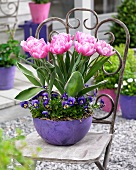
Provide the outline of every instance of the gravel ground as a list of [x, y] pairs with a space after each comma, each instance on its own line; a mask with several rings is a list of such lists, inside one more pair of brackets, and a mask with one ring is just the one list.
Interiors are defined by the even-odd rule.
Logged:
[[[118, 113], [115, 126], [115, 136], [113, 140], [112, 146], [110, 154], [110, 158], [107, 170], [136, 170], [136, 120], [127, 120], [121, 117], [120, 113]], [[22, 132], [26, 135], [34, 131], [34, 129], [32, 119], [29, 115], [25, 117], [18, 118], [16, 119], [8, 122], [0, 123], [0, 129], [1, 127], [4, 131], [5, 136], [14, 137], [15, 135], [15, 129], [18, 128], [22, 129]], [[67, 164], [67, 165], [63, 163], [41, 162], [37, 162], [37, 166], [36, 170], [97, 170], [97, 168], [92, 164], [93, 165], [87, 164], [77, 164], [79, 165], [73, 164]], [[96, 131], [106, 129], [105, 125], [100, 125], [96, 126], [96, 125], [91, 127], [91, 131]]]

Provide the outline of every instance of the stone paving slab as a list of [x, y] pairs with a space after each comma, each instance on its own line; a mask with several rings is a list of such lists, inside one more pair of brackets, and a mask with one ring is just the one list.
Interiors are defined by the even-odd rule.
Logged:
[[2, 96], [0, 96], [0, 109], [3, 109], [7, 107], [14, 106], [15, 104], [14, 100], [6, 98]]
[[15, 89], [20, 90], [24, 90], [33, 86], [32, 84], [25, 81], [19, 80], [20, 79], [15, 79], [14, 84]]

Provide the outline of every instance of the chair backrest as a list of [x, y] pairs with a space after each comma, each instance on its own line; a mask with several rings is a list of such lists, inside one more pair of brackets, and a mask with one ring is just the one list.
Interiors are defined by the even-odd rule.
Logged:
[[[80, 8], [74, 8], [69, 11], [66, 16], [66, 20], [64, 22], [64, 20], [60, 18], [54, 17], [49, 18], [41, 23], [37, 29], [36, 34], [36, 38], [39, 38], [39, 33], [43, 25], [49, 22], [57, 21], [64, 25], [64, 27], [66, 31], [66, 33], [69, 33], [70, 29], [78, 29], [81, 24], [83, 24], [86, 29], [90, 30], [94, 30], [94, 35], [97, 39], [98, 37], [98, 32], [102, 25], [108, 22], [112, 22], [116, 23], [121, 27], [124, 29], [126, 36], [126, 41], [124, 51], [124, 53], [122, 57], [116, 49], [115, 50], [119, 60], [119, 65], [117, 69], [112, 73], [107, 73], [104, 69], [104, 65], [103, 68], [103, 72], [107, 75], [111, 76], [117, 74], [118, 72], [119, 76], [118, 85], [116, 95], [116, 97], [115, 102], [112, 98], [112, 97], [107, 94], [103, 94], [98, 96], [96, 100], [97, 101], [98, 101], [100, 97], [104, 96], [108, 98], [110, 98], [109, 99], [111, 103], [111, 108], [109, 112], [105, 112], [105, 113], [103, 116], [99, 117], [100, 115], [94, 116], [93, 118], [93, 122], [96, 123], [109, 124], [110, 126], [110, 128], [109, 133], [113, 134], [114, 132], [114, 127], [117, 109], [119, 97], [120, 92], [121, 88], [125, 66], [130, 41], [130, 37], [129, 32], [125, 24], [121, 21], [117, 19], [113, 18], [109, 18], [99, 22], [98, 17], [98, 16], [95, 11], [91, 10], [92, 9]], [[77, 11], [87, 11], [94, 15], [93, 19], [93, 21], [95, 17], [95, 23], [91, 28], [86, 25], [87, 18], [83, 21], [79, 21], [81, 20], [75, 18], [77, 25], [75, 26], [71, 25], [69, 21], [69, 18], [72, 13]], [[115, 38], [113, 33], [109, 32], [108, 32], [104, 34], [109, 34], [111, 37], [111, 39], [109, 43], [111, 44], [114, 42]], [[57, 31], [54, 31], [56, 30], [52, 31], [50, 35], [51, 35]]]
[[7, 31], [15, 30], [17, 24], [17, 20], [19, 5], [19, 1], [21, 0], [0, 0], [0, 30], [3, 31], [9, 30]]

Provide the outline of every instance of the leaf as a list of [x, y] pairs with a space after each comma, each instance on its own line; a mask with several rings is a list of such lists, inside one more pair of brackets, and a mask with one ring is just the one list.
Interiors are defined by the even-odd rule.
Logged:
[[37, 72], [38, 78], [39, 78], [42, 85], [43, 86], [45, 86], [45, 79], [44, 75], [39, 71], [41, 70], [37, 70]]
[[110, 57], [101, 57], [101, 59], [94, 63], [92, 67], [90, 67], [90, 69], [88, 73], [87, 74], [84, 79], [85, 83], [93, 76], [95, 75], [95, 74], [103, 65], [109, 58]]
[[82, 55], [80, 54], [77, 59], [72, 69], [72, 72], [76, 71], [81, 59]]
[[75, 97], [78, 93], [78, 92], [82, 90], [84, 86], [84, 83], [83, 78], [80, 72], [78, 71], [76, 71], [72, 73], [70, 77], [65, 86], [65, 89], [69, 97], [70, 96]]
[[76, 54], [75, 50], [72, 55], [72, 58], [69, 66], [68, 77], [66, 78], [69, 78], [72, 72], [72, 69], [74, 65], [77, 52]]
[[66, 71], [66, 66], [64, 62], [63, 57], [62, 55], [57, 55], [57, 59], [58, 65], [60, 69], [64, 76], [65, 82], [67, 79], [68, 75]]
[[66, 69], [68, 75], [68, 71], [70, 66], [70, 58], [68, 50], [66, 53], [65, 64], [66, 62]]
[[29, 75], [34, 76], [33, 73], [21, 64], [18, 62], [17, 65], [18, 69], [22, 71], [24, 73]]
[[41, 86], [41, 84], [37, 78], [36, 78], [32, 72], [19, 63], [17, 63], [17, 66], [28, 79], [28, 80], [36, 86]]
[[[47, 70], [46, 67], [40, 67], [37, 69], [37, 73], [40, 75], [38, 76], [41, 76], [41, 82], [45, 83], [45, 80], [48, 84], [49, 82], [50, 74]], [[39, 78], [40, 78], [40, 77], [39, 77]]]
[[60, 94], [64, 94], [64, 90], [61, 85], [59, 81], [56, 79], [55, 78], [54, 83], [55, 87], [57, 88], [60, 93]]
[[62, 83], [64, 87], [65, 84], [65, 80], [63, 74], [60, 69], [57, 65], [55, 65], [57, 76], [58, 74], [58, 78]]
[[56, 74], [55, 70], [54, 70], [51, 75], [50, 77], [50, 81], [48, 85], [49, 91], [49, 93], [51, 93], [53, 86], [56, 75]]
[[78, 95], [81, 96], [93, 90], [106, 83], [107, 82], [109, 81], [105, 80], [103, 81], [102, 81], [94, 85], [89, 86], [91, 87], [84, 88], [84, 89], [80, 91]]
[[32, 87], [27, 89], [26, 89], [20, 92], [15, 98], [17, 100], [24, 101], [30, 99], [44, 89], [40, 87]]

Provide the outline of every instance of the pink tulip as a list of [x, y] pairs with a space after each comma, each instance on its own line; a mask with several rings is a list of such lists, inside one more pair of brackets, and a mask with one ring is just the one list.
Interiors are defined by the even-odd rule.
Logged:
[[63, 33], [59, 33], [61, 34], [54, 35], [51, 41], [50, 46], [50, 52], [54, 54], [62, 54], [69, 50], [71, 48], [72, 44], [73, 36], [72, 38], [70, 34]]
[[93, 55], [96, 51], [95, 46], [97, 39], [93, 36], [89, 35], [91, 34], [86, 34], [78, 31], [77, 33], [76, 31], [76, 38], [77, 42], [76, 40], [74, 44], [75, 50], [79, 53], [80, 53], [85, 56], [89, 56]]
[[78, 53], [80, 53], [84, 56], [89, 56], [93, 55], [96, 51], [95, 46], [95, 44], [86, 42], [84, 44], [78, 43], [80, 42], [75, 41], [74, 45], [75, 49]]
[[50, 44], [48, 43], [47, 45], [45, 42], [43, 38], [42, 38], [39, 40], [31, 36], [25, 41], [23, 41], [25, 40], [21, 41], [20, 45], [21, 45], [24, 51], [29, 52], [32, 57], [37, 58], [45, 58], [47, 55], [49, 51]]
[[109, 44], [108, 44], [104, 41], [103, 40], [99, 40], [96, 44], [96, 51], [101, 55], [106, 56], [110, 56], [116, 53], [115, 52], [114, 50], [113, 52], [113, 47]]
[[84, 33], [77, 31], [76, 34], [76, 39], [79, 43], [84, 44], [84, 42], [92, 43], [95, 44], [97, 40], [94, 36], [92, 36], [89, 34]]

